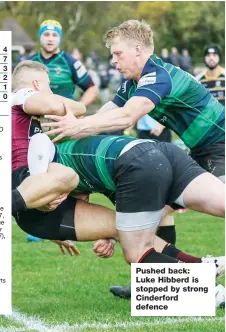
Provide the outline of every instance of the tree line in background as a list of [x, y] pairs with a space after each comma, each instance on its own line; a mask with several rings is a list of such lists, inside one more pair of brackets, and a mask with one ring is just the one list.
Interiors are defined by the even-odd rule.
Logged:
[[69, 52], [75, 47], [79, 48], [82, 53], [86, 55], [92, 51], [95, 50], [99, 56], [107, 57], [110, 52], [106, 49], [102, 39], [105, 32], [109, 29], [119, 24], [128, 19], [143, 19], [151, 25], [154, 32], [155, 40], [155, 53], [160, 53], [161, 48], [165, 47], [169, 49], [174, 46], [180, 49], [187, 48], [195, 61], [203, 62], [203, 48], [210, 43], [214, 43], [219, 45], [224, 51], [225, 39], [224, 23], [225, 3], [222, 1], [214, 1], [209, 2], [205, 1], [165, 2], [113, 2], [101, 2], [95, 1], [81, 2], [77, 1], [75, 2], [59, 1], [55, 2], [41, 1], [26, 1], [12, 2], [0, 2], [0, 22], [11, 17], [15, 18], [33, 40], [38, 44], [38, 31], [40, 23], [46, 19], [55, 19], [61, 22], [63, 29], [63, 38], [62, 47]]

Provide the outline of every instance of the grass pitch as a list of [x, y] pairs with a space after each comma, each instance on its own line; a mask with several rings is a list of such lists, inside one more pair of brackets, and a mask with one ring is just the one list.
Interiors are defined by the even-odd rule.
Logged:
[[[76, 243], [82, 254], [78, 257], [63, 256], [56, 245], [48, 241], [40, 243], [26, 243], [26, 234], [21, 231], [17, 225], [13, 223], [13, 302], [14, 314], [11, 318], [0, 316], [0, 332], [43, 332], [100, 331], [129, 331], [144, 332], [148, 331], [157, 332], [165, 331], [170, 332], [224, 332], [224, 310], [217, 309], [217, 316], [212, 318], [202, 317], [201, 319], [184, 317], [130, 317], [130, 301], [115, 298], [109, 292], [109, 285], [128, 285], [130, 278], [130, 267], [125, 264], [120, 247], [117, 243], [115, 255], [109, 259], [96, 258], [92, 252], [92, 243]], [[224, 255], [224, 223], [221, 219], [189, 211], [189, 212], [175, 215], [177, 230], [177, 247], [192, 254], [203, 256], [210, 253], [215, 256]], [[110, 206], [107, 200], [99, 195], [93, 195], [92, 201]]]

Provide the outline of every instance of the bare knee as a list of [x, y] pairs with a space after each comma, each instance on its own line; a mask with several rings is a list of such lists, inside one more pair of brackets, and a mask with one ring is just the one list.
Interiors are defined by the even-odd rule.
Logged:
[[79, 177], [77, 173], [71, 168], [70, 167], [66, 167], [66, 168], [62, 174], [60, 176], [60, 181], [62, 188], [63, 192], [70, 192], [74, 190], [77, 186], [79, 182]]
[[77, 173], [71, 168], [60, 164], [55, 163], [51, 163], [48, 169], [48, 173], [54, 173], [56, 187], [62, 192], [70, 192], [74, 190], [77, 186], [79, 182], [79, 177]]
[[149, 249], [154, 247], [154, 243], [149, 243], [144, 246], [140, 247], [136, 247], [136, 245], [134, 245], [134, 248], [133, 248], [128, 251], [129, 250], [124, 250], [124, 255], [125, 259], [129, 264], [134, 263], [138, 263], [141, 258]]
[[125, 252], [124, 250], [124, 255], [125, 259], [128, 264], [135, 263], [137, 263], [141, 257], [142, 256], [138, 251], [134, 250], [129, 250], [131, 251], [127, 251]]
[[128, 263], [134, 263], [138, 262], [141, 258], [149, 249], [154, 247], [154, 241], [156, 229], [156, 227], [145, 229], [140, 230], [128, 231], [120, 231], [119, 229], [119, 236], [121, 247], [122, 247], [125, 259]]

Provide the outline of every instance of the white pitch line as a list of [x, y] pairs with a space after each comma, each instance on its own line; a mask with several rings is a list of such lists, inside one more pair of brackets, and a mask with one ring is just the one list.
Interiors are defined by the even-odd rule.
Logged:
[[[157, 320], [152, 322], [143, 322], [139, 321], [129, 322], [120, 323], [120, 322], [114, 324], [106, 323], [107, 324], [99, 323], [91, 323], [75, 324], [71, 326], [67, 324], [53, 326], [49, 328], [48, 332], [64, 332], [75, 331], [82, 330], [86, 328], [91, 328], [101, 330], [113, 328], [127, 328], [138, 327], [136, 328], [143, 327], [148, 327], [160, 325], [179, 324], [187, 322], [197, 323], [209, 321], [225, 321], [221, 317], [213, 319], [180, 319], [166, 319], [162, 321], [161, 320]], [[43, 332], [47, 332], [48, 331], [41, 331]]]
[[26, 328], [32, 329], [36, 330], [40, 332], [47, 332], [48, 330], [48, 326], [46, 326], [42, 320], [37, 316], [27, 316], [27, 315], [16, 310], [13, 310], [12, 315], [5, 316], [9, 319], [15, 322], [23, 324]]
[[20, 328], [11, 326], [5, 328], [1, 328], [1, 327], [0, 325], [1, 330], [0, 331], [3, 332], [26, 332], [28, 331], [27, 328], [21, 327]]
[[158, 319], [151, 322], [137, 321], [123, 322], [113, 323], [115, 324], [107, 323], [86, 323], [70, 325], [66, 323], [59, 325], [49, 325], [36, 316], [28, 316], [15, 310], [14, 310], [12, 315], [6, 317], [13, 321], [24, 325], [25, 326], [20, 328], [10, 327], [11, 329], [10, 331], [8, 327], [0, 330], [2, 332], [23, 332], [28, 330], [26, 329], [33, 329], [39, 332], [66, 332], [82, 330], [86, 328], [91, 328], [95, 329], [102, 330], [113, 328], [149, 327], [160, 325], [166, 325], [188, 323], [219, 322], [224, 321], [226, 317], [212, 317], [208, 318], [204, 317], [198, 317], [176, 318], [168, 318]]

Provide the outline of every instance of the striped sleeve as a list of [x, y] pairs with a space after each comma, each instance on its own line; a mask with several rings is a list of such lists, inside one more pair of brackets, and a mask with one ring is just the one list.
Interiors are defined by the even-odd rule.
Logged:
[[172, 84], [171, 79], [167, 71], [163, 68], [159, 66], [157, 66], [150, 72], [149, 72], [141, 77], [138, 83], [134, 96], [140, 96], [145, 97], [152, 101], [155, 105], [158, 105], [165, 96], [170, 94], [171, 88], [172, 88]]

